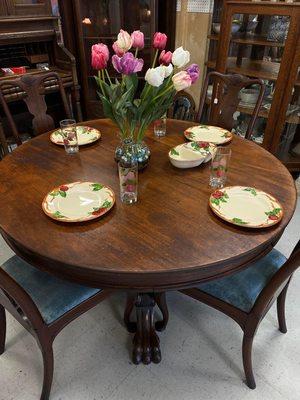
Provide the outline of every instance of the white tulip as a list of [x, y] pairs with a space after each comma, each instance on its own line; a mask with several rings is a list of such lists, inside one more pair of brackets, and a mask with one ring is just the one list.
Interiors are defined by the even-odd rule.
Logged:
[[167, 66], [162, 65], [158, 68], [162, 68], [164, 72], [164, 77], [166, 78], [170, 76], [172, 74], [173, 70], [173, 65], [171, 63]]
[[159, 87], [163, 82], [165, 77], [165, 73], [164, 69], [160, 67], [155, 67], [157, 68], [149, 68], [146, 73], [145, 76], [145, 80], [152, 86]]
[[188, 64], [190, 60], [190, 55], [189, 51], [184, 50], [182, 46], [181, 46], [174, 51], [172, 57], [172, 62], [176, 67], [181, 68]]

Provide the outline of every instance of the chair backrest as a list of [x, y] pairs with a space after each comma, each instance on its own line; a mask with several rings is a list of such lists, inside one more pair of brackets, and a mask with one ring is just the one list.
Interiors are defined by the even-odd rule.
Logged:
[[179, 91], [175, 96], [172, 107], [169, 109], [168, 113], [168, 117], [170, 118], [182, 120], [194, 120], [195, 118], [195, 102], [192, 96], [186, 92], [184, 91]]
[[240, 100], [240, 92], [243, 88], [247, 88], [255, 84], [260, 87], [259, 94], [249, 122], [245, 138], [250, 139], [263, 99], [265, 90], [265, 85], [261, 79], [251, 79], [245, 76], [237, 74], [222, 74], [215, 71], [208, 73], [203, 87], [202, 96], [200, 100], [199, 110], [197, 116], [197, 121], [200, 121], [203, 113], [204, 107], [207, 102], [207, 92], [210, 81], [212, 80], [213, 88], [208, 115], [208, 124], [218, 126], [231, 131], [234, 125], [234, 121], [233, 114], [237, 111]]
[[4, 306], [26, 329], [34, 333], [34, 330], [43, 326], [44, 322], [42, 317], [36, 305], [26, 291], [0, 266], [0, 305]]
[[272, 305], [279, 295], [294, 273], [300, 265], [300, 240], [299, 240], [292, 253], [288, 260], [284, 264], [274, 275], [260, 294], [257, 299], [252, 310], [253, 314], [263, 317]]
[[24, 75], [18, 78], [0, 81], [0, 103], [3, 108], [16, 141], [19, 146], [22, 143], [17, 130], [16, 125], [9, 109], [7, 100], [9, 97], [10, 93], [13, 93], [12, 98], [14, 100], [22, 100], [26, 103], [28, 110], [33, 116], [32, 124], [36, 135], [38, 135], [54, 129], [55, 127], [53, 118], [47, 114], [47, 105], [45, 99], [45, 81], [50, 82], [52, 88], [58, 86], [62, 99], [65, 112], [67, 118], [71, 118], [71, 114], [65, 91], [61, 80], [58, 74], [54, 72], [49, 72], [49, 73], [33, 75]]

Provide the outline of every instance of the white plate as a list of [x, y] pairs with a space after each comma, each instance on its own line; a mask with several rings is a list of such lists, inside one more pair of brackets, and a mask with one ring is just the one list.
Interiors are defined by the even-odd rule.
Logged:
[[86, 221], [97, 218], [105, 214], [113, 207], [115, 200], [115, 195], [111, 188], [108, 187], [99, 183], [91, 182], [75, 182], [61, 185], [50, 191], [44, 199], [42, 205], [43, 210], [47, 215], [53, 219], [64, 222], [79, 222]]
[[212, 193], [209, 200], [209, 204], [213, 212], [221, 218], [230, 223], [248, 228], [263, 228], [271, 226], [278, 223], [282, 219], [283, 211], [281, 204], [272, 196], [265, 192], [252, 187], [233, 186], [217, 190]]
[[[94, 128], [93, 128], [86, 126], [77, 126], [76, 128], [78, 140], [78, 144], [79, 146], [89, 144], [94, 142], [100, 139], [101, 135], [100, 131]], [[50, 140], [54, 143], [58, 145], [64, 145], [63, 140], [60, 129], [56, 129], [58, 130], [53, 131], [50, 136]]]
[[207, 125], [198, 125], [187, 129], [184, 134], [187, 139], [191, 141], [201, 141], [213, 143], [217, 145], [227, 143], [232, 140], [232, 133], [225, 129], [219, 127]]
[[206, 142], [190, 142], [175, 146], [169, 152], [169, 157], [170, 161], [175, 167], [180, 168], [192, 168], [198, 166], [204, 162], [208, 162], [211, 158], [217, 147], [214, 144]]

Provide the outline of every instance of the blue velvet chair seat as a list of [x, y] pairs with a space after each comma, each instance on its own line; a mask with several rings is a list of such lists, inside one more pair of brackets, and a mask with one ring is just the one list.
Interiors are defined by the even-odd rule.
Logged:
[[14, 256], [1, 266], [27, 293], [36, 305], [40, 312], [45, 322], [49, 324], [53, 322], [79, 304], [101, 291], [101, 289], [96, 289], [83, 286], [59, 279], [35, 268], [18, 257]]
[[218, 279], [199, 285], [198, 288], [204, 292], [209, 294], [246, 312], [249, 312], [252, 308], [258, 296], [273, 276], [282, 266], [286, 262], [286, 258], [281, 253], [274, 248], [271, 252], [245, 269], [232, 275]]

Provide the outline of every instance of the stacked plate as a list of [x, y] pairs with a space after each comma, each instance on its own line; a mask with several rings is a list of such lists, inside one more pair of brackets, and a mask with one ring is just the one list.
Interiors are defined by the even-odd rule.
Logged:
[[211, 159], [216, 149], [216, 145], [208, 142], [200, 141], [197, 142], [193, 141], [193, 142], [181, 144], [174, 147], [169, 151], [169, 157], [170, 161], [175, 167], [184, 169], [187, 168], [191, 168], [199, 166], [199, 165], [208, 161]]

